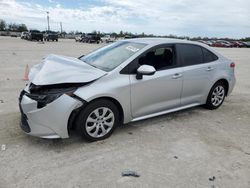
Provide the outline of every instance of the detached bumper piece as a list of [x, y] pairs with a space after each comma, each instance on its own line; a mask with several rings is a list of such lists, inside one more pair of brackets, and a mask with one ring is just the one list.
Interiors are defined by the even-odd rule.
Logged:
[[21, 119], [20, 126], [23, 131], [27, 133], [30, 133], [31, 131], [30, 127], [27, 120], [27, 116], [25, 114], [21, 113]]
[[21, 100], [23, 96], [25, 93], [26, 92], [22, 91], [19, 98], [19, 108], [21, 113], [21, 117], [20, 126], [23, 131], [27, 133], [30, 133], [31, 130], [27, 120], [27, 116], [23, 113], [23, 111], [21, 107]]

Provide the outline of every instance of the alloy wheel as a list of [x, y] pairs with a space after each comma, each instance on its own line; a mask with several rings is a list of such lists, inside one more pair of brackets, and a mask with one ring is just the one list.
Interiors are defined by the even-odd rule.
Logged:
[[223, 101], [225, 96], [225, 90], [223, 86], [219, 85], [216, 87], [215, 88], [212, 94], [211, 99], [212, 104], [216, 107], [220, 105]]
[[114, 114], [111, 109], [110, 109], [106, 107], [99, 107], [91, 112], [87, 118], [85, 125], [86, 126], [86, 130], [89, 135], [94, 138], [97, 138], [102, 137], [109, 133], [112, 128], [113, 127], [115, 122], [115, 118]]

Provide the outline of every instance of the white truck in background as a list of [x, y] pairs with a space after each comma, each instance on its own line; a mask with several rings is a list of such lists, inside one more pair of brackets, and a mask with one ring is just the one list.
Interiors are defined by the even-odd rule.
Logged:
[[101, 42], [106, 42], [107, 43], [116, 41], [116, 38], [114, 36], [108, 35], [103, 35], [105, 36], [101, 37]]

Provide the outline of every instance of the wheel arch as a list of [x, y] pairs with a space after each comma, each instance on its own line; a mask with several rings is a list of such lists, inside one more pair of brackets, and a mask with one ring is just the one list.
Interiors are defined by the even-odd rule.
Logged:
[[227, 79], [223, 78], [222, 78], [220, 79], [219, 79], [215, 82], [213, 83], [212, 88], [216, 83], [220, 82], [224, 83], [226, 88], [226, 97], [228, 95], [229, 87], [229, 81]]
[[120, 118], [119, 116], [120, 123], [123, 123], [124, 121], [124, 111], [122, 107], [122, 106], [118, 100], [112, 97], [104, 96], [96, 98], [95, 98], [89, 101], [85, 101], [85, 104], [84, 104], [80, 107], [72, 111], [69, 117], [68, 122], [68, 132], [70, 135], [71, 130], [74, 129], [76, 124], [75, 121], [77, 118], [81, 110], [87, 106], [89, 104], [97, 100], [103, 99], [108, 100], [112, 102], [117, 106], [119, 112]]
[[119, 116], [120, 120], [120, 123], [123, 123], [124, 117], [124, 111], [122, 107], [122, 106], [118, 100], [112, 97], [104, 96], [100, 97], [99, 97], [92, 100], [88, 102], [88, 104], [97, 100], [103, 99], [108, 100], [112, 102], [117, 106], [119, 112], [120, 118]]

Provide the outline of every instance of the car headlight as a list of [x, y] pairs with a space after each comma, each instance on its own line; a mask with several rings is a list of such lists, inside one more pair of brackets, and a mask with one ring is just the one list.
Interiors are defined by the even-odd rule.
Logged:
[[42, 108], [48, 104], [52, 102], [61, 96], [63, 93], [58, 93], [60, 94], [51, 94], [47, 95], [43, 98], [41, 100], [37, 101], [37, 108]]
[[52, 102], [61, 96], [61, 95], [66, 94], [69, 96], [73, 96], [75, 94], [73, 94], [77, 89], [77, 87], [71, 87], [69, 88], [52, 88], [40, 89], [36, 91], [32, 90], [30, 90], [30, 93], [26, 93], [26, 97], [27, 96], [32, 99], [36, 101], [37, 101], [37, 108], [42, 108], [46, 106], [48, 104]]

